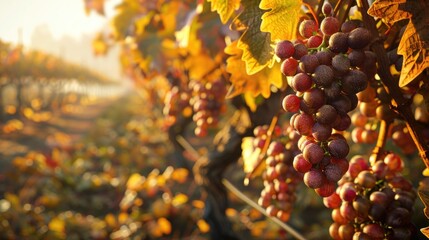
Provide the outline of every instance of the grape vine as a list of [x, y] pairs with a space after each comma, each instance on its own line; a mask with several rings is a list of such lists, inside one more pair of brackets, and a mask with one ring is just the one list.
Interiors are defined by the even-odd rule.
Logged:
[[[232, 237], [231, 226], [219, 230], [220, 222], [226, 220], [225, 209], [226, 195], [219, 179], [227, 167], [238, 160], [241, 153], [247, 180], [263, 182], [258, 202], [269, 215], [285, 222], [291, 220], [300, 182], [314, 191], [332, 212], [333, 223], [328, 232], [335, 239], [412, 239], [417, 233], [411, 218], [417, 195], [414, 186], [416, 182], [405, 169], [418, 150], [422, 163], [429, 167], [428, 151], [429, 127], [428, 41], [427, 3], [423, 1], [397, 1], [375, 0], [370, 4], [366, 1], [281, 1], [259, 0], [225, 2], [213, 0], [207, 2], [179, 1], [174, 0], [145, 5], [143, 0], [135, 4], [121, 4], [113, 23], [115, 40], [123, 44], [121, 59], [125, 73], [137, 82], [158, 81], [154, 76], [165, 75], [171, 82], [162, 99], [167, 129], [176, 127], [177, 120], [182, 117], [190, 120], [179, 128], [185, 128], [193, 121], [193, 134], [204, 139], [213, 137], [213, 151], [207, 154], [203, 164], [197, 164], [196, 175], [201, 175], [203, 186], [210, 197], [210, 211], [219, 211], [211, 215], [212, 226], [220, 237]], [[246, 147], [244, 143], [246, 137], [252, 137], [252, 144]], [[219, 124], [223, 120], [234, 123], [223, 128]], [[276, 118], [269, 127], [267, 116]], [[280, 95], [282, 99], [274, 105], [272, 101]], [[213, 135], [209, 128], [219, 132]], [[184, 133], [183, 129], [171, 132]], [[253, 153], [246, 157], [244, 151]], [[266, 114], [257, 118], [256, 113]]]

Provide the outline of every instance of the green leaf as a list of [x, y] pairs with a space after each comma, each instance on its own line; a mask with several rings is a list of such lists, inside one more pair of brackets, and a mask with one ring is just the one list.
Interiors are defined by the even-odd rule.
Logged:
[[245, 27], [245, 31], [240, 38], [237, 45], [239, 49], [243, 50], [242, 60], [246, 63], [246, 72], [250, 75], [257, 73], [267, 66], [272, 67], [275, 61], [274, 58], [274, 50], [271, 44], [271, 40], [270, 33], [262, 32], [260, 28], [262, 20], [261, 19], [264, 11], [259, 8], [259, 0], [248, 0], [243, 2], [244, 9], [235, 21], [236, 25]]
[[302, 0], [261, 0], [259, 7], [264, 10], [270, 10], [262, 15], [262, 20], [261, 29], [262, 31], [271, 33], [271, 40], [291, 40], [296, 36], [296, 32], [299, 21], [301, 13]]
[[240, 5], [240, 0], [208, 0], [208, 2], [211, 2], [211, 10], [213, 11], [217, 11], [220, 17], [221, 21], [225, 24], [230, 18], [234, 12], [234, 11], [238, 9]]

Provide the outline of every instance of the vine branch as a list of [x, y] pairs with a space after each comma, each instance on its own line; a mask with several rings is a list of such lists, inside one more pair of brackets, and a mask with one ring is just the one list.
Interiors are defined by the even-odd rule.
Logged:
[[388, 131], [391, 124], [391, 122], [388, 122], [384, 120], [382, 120], [380, 124], [380, 128], [376, 145], [372, 152], [372, 153], [370, 157], [372, 163], [373, 163], [379, 159], [380, 159], [381, 155], [383, 152], [386, 142], [388, 135]]
[[[393, 101], [392, 101], [400, 114], [404, 119], [414, 142], [416, 145], [420, 155], [427, 168], [429, 168], [429, 147], [425, 143], [424, 138], [420, 130], [409, 106], [407, 99], [405, 99], [399, 87], [390, 72], [387, 55], [382, 42], [378, 40], [372, 44], [371, 48], [376, 55], [379, 67], [378, 73], [385, 88], [392, 97]], [[372, 34], [374, 36], [379, 37], [379, 33], [377, 29], [375, 20], [367, 13], [369, 6], [367, 0], [357, 0], [358, 7], [362, 15], [364, 23], [367, 28]]]

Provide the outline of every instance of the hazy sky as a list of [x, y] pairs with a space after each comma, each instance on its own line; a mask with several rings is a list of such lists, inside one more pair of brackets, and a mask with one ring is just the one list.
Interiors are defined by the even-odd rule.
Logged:
[[[85, 65], [116, 79], [120, 79], [120, 69], [117, 52], [117, 48], [112, 49], [107, 56], [101, 57], [93, 56], [91, 44], [93, 36], [108, 25], [108, 18], [113, 15], [114, 7], [122, 0], [105, 0], [105, 6], [106, 18], [99, 15], [94, 12], [87, 16], [85, 12], [84, 0], [0, 0], [0, 39], [16, 44], [20, 41], [18, 32], [21, 31], [22, 41], [25, 47], [33, 48], [56, 55], [59, 55], [69, 61]], [[41, 35], [41, 31], [48, 34], [46, 35]]]
[[[34, 28], [40, 25], [47, 24], [55, 39], [60, 39], [64, 34], [77, 38], [83, 33], [94, 33], [106, 25], [106, 19], [93, 12], [88, 17], [85, 13], [84, 6], [84, 0], [0, 0], [0, 38], [6, 41], [17, 43], [19, 38], [18, 33], [20, 28], [22, 32], [22, 40], [25, 46], [30, 44], [30, 38]], [[106, 0], [106, 13], [109, 17], [113, 10], [113, 6], [117, 4], [120, 0]]]

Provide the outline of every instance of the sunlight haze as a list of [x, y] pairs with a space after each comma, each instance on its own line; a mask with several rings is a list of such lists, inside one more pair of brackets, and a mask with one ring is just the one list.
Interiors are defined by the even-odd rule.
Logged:
[[[101, 31], [107, 32], [108, 26], [108, 19], [92, 11], [88, 16], [85, 12], [84, 0], [14, 0], [12, 1], [0, 0], [0, 39], [15, 44], [21, 43], [26, 47], [39, 50], [62, 57], [69, 61], [89, 66], [116, 79], [120, 78], [120, 69], [117, 57], [118, 49], [113, 47], [106, 57], [97, 57], [93, 55], [91, 43], [94, 35]], [[105, 0], [105, 11], [107, 18], [113, 14], [114, 7], [121, 0]]]

